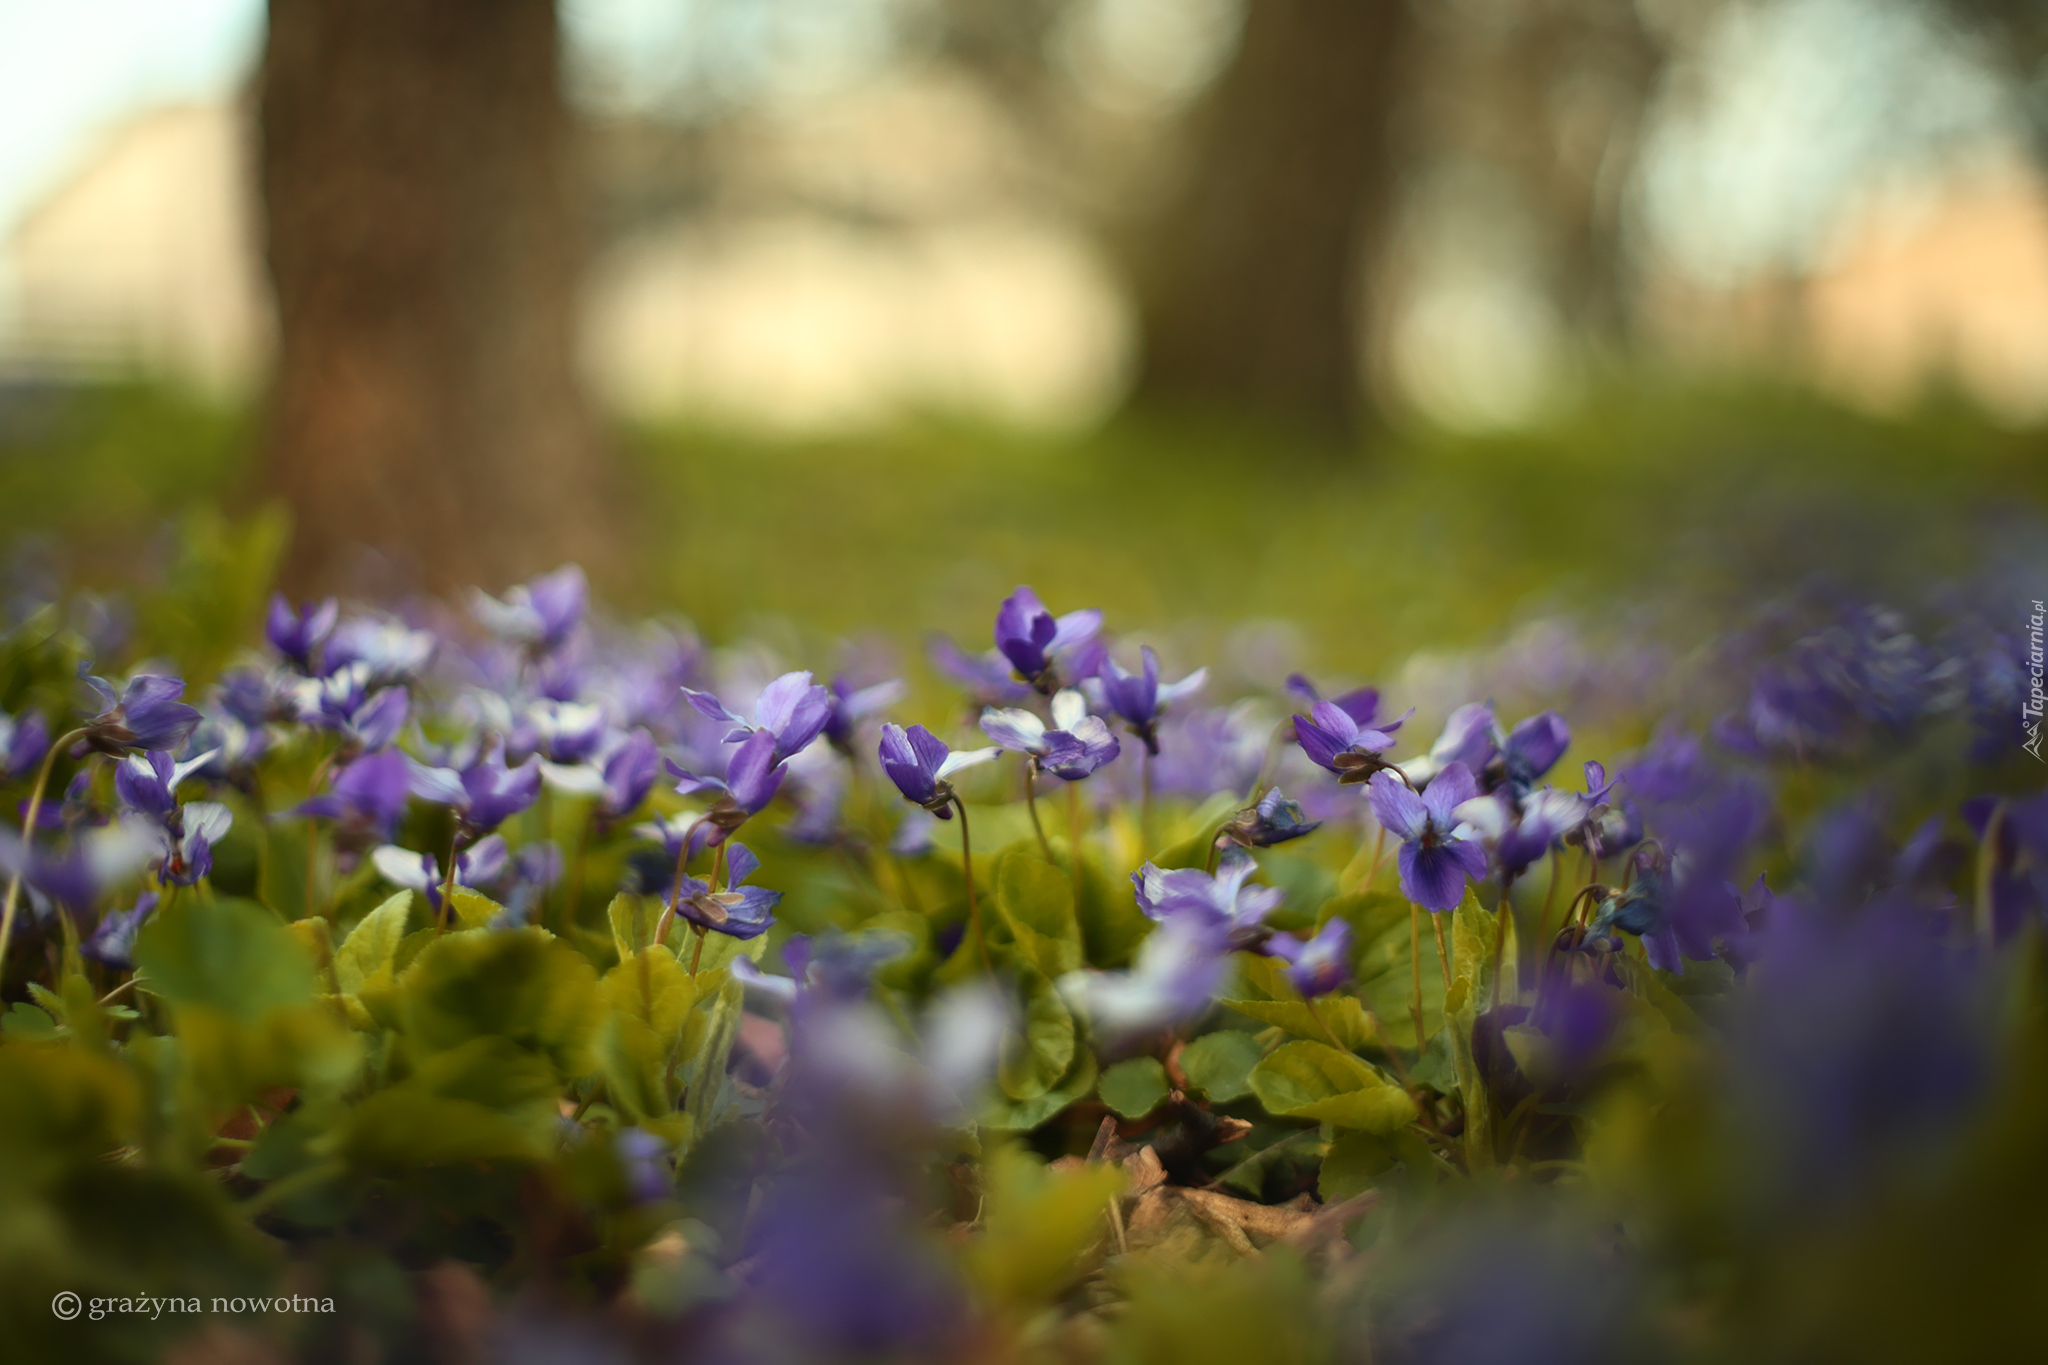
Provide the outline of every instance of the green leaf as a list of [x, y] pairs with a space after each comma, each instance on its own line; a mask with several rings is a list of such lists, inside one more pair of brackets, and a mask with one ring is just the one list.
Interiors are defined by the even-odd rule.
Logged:
[[725, 1115], [726, 1092], [729, 1088], [726, 1071], [731, 1049], [738, 1035], [743, 1002], [743, 989], [724, 969], [700, 971], [697, 980], [698, 999], [711, 1002], [705, 1007], [693, 1011], [683, 1044], [683, 1055], [691, 1061], [685, 1105], [690, 1131], [697, 1138], [709, 1133]]
[[546, 1153], [544, 1138], [530, 1125], [478, 1103], [401, 1087], [372, 1095], [354, 1110], [338, 1135], [341, 1154], [353, 1165], [373, 1171], [404, 1169], [500, 1160], [536, 1161]]
[[[1392, 1045], [1412, 1050], [1441, 1030], [1445, 987], [1429, 924], [1419, 923], [1429, 915], [1381, 892], [1335, 898], [1330, 904], [1347, 915], [1354, 910], [1363, 922], [1377, 928], [1376, 936], [1368, 939], [1361, 928], [1355, 955], [1355, 992], [1378, 1019], [1384, 1040]], [[1414, 986], [1417, 966], [1421, 981], [1424, 1039], [1416, 1039], [1413, 1013]]]
[[1005, 1036], [998, 1072], [999, 1084], [1011, 1100], [1026, 1101], [1046, 1094], [1068, 1071], [1074, 1058], [1076, 1031], [1074, 1018], [1053, 983], [1045, 977], [1028, 969], [1024, 970], [1025, 1014], [1023, 1035], [1011, 1033]]
[[1112, 1165], [1095, 1164], [1057, 1170], [1047, 1169], [1034, 1155], [1006, 1146], [993, 1154], [982, 1170], [986, 1202], [982, 1233], [965, 1249], [968, 1272], [991, 1301], [1019, 1316], [1041, 1311], [1047, 1298], [1085, 1271], [1079, 1255], [1107, 1230], [1107, 1204], [1123, 1186], [1123, 1172]]
[[415, 1043], [430, 1052], [450, 1050], [479, 1037], [497, 1037], [550, 1060], [560, 1076], [576, 1076], [587, 1070], [587, 1052], [600, 1017], [595, 969], [579, 954], [537, 927], [499, 931], [446, 934], [421, 952], [400, 983], [404, 1026]]
[[1082, 942], [1069, 875], [1033, 854], [1014, 848], [1001, 858], [997, 874], [996, 903], [1022, 957], [1046, 977], [1055, 978], [1082, 965]]
[[1217, 793], [1206, 800], [1189, 818], [1188, 824], [1193, 829], [1189, 835], [1158, 853], [1150, 860], [1160, 869], [1169, 870], [1207, 867], [1217, 836], [1239, 808], [1238, 800], [1229, 793]]
[[[11, 1045], [0, 1048], [0, 1094], [7, 1097], [0, 1109], [0, 1186], [19, 1187], [31, 1186], [51, 1170], [79, 1161], [98, 1162], [101, 1155], [136, 1142], [143, 1109], [142, 1085], [136, 1070], [104, 1056], [67, 1047]], [[24, 1209], [13, 1208], [13, 1217], [34, 1216]]]
[[150, 991], [178, 1005], [202, 1005], [248, 1020], [277, 1007], [311, 1000], [315, 981], [313, 964], [292, 933], [269, 912], [252, 902], [228, 899], [205, 903], [182, 896], [150, 918], [137, 936], [134, 954], [138, 969], [148, 977]]
[[608, 972], [600, 984], [600, 993], [607, 1005], [607, 1023], [598, 1040], [598, 1053], [612, 1100], [638, 1122], [673, 1114], [675, 1106], [671, 1080], [684, 1025], [697, 996], [697, 983], [666, 948], [649, 948], [637, 953]]
[[1085, 957], [1090, 965], [1100, 968], [1120, 968], [1128, 965], [1137, 948], [1155, 927], [1137, 906], [1126, 878], [1110, 879], [1096, 862], [1084, 855], [1082, 866], [1082, 894], [1076, 915], [1081, 927]]
[[1316, 924], [1318, 930], [1331, 919], [1342, 918], [1352, 926], [1354, 946], [1358, 950], [1370, 948], [1391, 935], [1400, 935], [1400, 947], [1404, 950], [1410, 915], [1408, 900], [1396, 893], [1385, 891], [1371, 891], [1339, 895], [1324, 902], [1317, 911]]
[[335, 953], [333, 966], [339, 990], [344, 994], [357, 995], [365, 983], [380, 972], [391, 973], [411, 914], [413, 894], [410, 890], [403, 890], [390, 897], [356, 923]]
[[1141, 1118], [1152, 1111], [1166, 1098], [1169, 1088], [1164, 1066], [1153, 1057], [1136, 1057], [1115, 1064], [1103, 1071], [1098, 1082], [1098, 1095], [1109, 1108], [1127, 1119]]
[[652, 948], [631, 955], [606, 974], [600, 984], [600, 994], [610, 1012], [639, 1020], [667, 1045], [672, 1045], [680, 1035], [685, 1018], [697, 999], [697, 982], [666, 948]]
[[40, 1008], [26, 1002], [16, 1002], [0, 1019], [0, 1034], [11, 1040], [24, 1041], [48, 1041], [59, 1037], [58, 1025], [51, 1015]]
[[1454, 979], [1469, 981], [1469, 999], [1476, 1011], [1486, 1009], [1495, 997], [1494, 984], [1496, 947], [1501, 965], [1498, 999], [1508, 1004], [1517, 1002], [1516, 960], [1517, 948], [1512, 912], [1502, 914], [1485, 910], [1471, 889], [1452, 916], [1451, 935]]
[[1190, 1082], [1212, 1102], [1227, 1102], [1251, 1093], [1250, 1072], [1262, 1060], [1263, 1052], [1253, 1035], [1242, 1031], [1225, 1029], [1194, 1039], [1180, 1054], [1179, 1064]]
[[665, 908], [658, 899], [623, 893], [614, 897], [606, 912], [619, 960], [623, 962], [653, 942], [653, 933]]
[[450, 903], [457, 923], [464, 929], [479, 929], [488, 927], [503, 911], [504, 907], [487, 897], [467, 887], [457, 886], [450, 897]]
[[1400, 1161], [1400, 1154], [1386, 1136], [1353, 1129], [1338, 1131], [1324, 1156], [1318, 1179], [1318, 1196], [1326, 1204], [1348, 1199], [1370, 1188], [1375, 1180]]
[[1514, 953], [1511, 911], [1504, 905], [1498, 914], [1484, 910], [1471, 888], [1452, 916], [1452, 984], [1446, 996], [1445, 1009], [1457, 1078], [1465, 1112], [1465, 1145], [1468, 1170], [1488, 1169], [1494, 1161], [1493, 1114], [1487, 1087], [1477, 1067], [1471, 1036], [1478, 1013], [1487, 1007], [1494, 987], [1496, 935], [1500, 935], [1500, 999], [1514, 1001]]
[[1288, 981], [1282, 960], [1246, 953], [1237, 955], [1238, 977], [1245, 989], [1239, 998], [1224, 999], [1221, 1003], [1258, 1022], [1276, 1025], [1300, 1037], [1326, 1042], [1332, 1036], [1345, 1047], [1355, 1049], [1376, 1043], [1378, 1034], [1358, 999], [1344, 993], [1324, 997], [1312, 1007]]
[[993, 1103], [982, 1115], [982, 1125], [991, 1130], [1020, 1132], [1034, 1129], [1089, 1093], [1095, 1086], [1098, 1076], [1097, 1064], [1091, 1048], [1077, 1048], [1073, 1066], [1054, 1088], [1031, 1100]]
[[1406, 1092], [1357, 1057], [1322, 1043], [1304, 1041], [1285, 1044], [1260, 1062], [1250, 1073], [1251, 1087], [1269, 1113], [1278, 1116], [1313, 1119], [1378, 1133], [1393, 1132], [1417, 1118], [1416, 1108]]

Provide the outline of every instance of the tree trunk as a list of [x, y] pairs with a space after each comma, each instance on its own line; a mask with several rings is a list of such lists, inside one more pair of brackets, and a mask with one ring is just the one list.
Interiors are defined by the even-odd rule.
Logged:
[[443, 592], [471, 583], [496, 587], [571, 557], [607, 567], [607, 462], [577, 380], [573, 345], [577, 254], [571, 161], [572, 129], [559, 87], [557, 21], [551, 0], [271, 0], [261, 91], [262, 184], [280, 327], [279, 359], [264, 455], [263, 485], [290, 504], [297, 524], [285, 579], [302, 592], [348, 585], [367, 546], [388, 555], [403, 582]]
[[1249, 0], [1239, 51], [1200, 112], [1190, 176], [1155, 240], [1154, 266], [1143, 292], [1143, 348], [1136, 401], [1230, 409], [1264, 415], [1342, 439], [1353, 435], [1364, 412], [1364, 275], [1393, 201], [1395, 166], [1390, 136], [1412, 23], [1407, 0]]

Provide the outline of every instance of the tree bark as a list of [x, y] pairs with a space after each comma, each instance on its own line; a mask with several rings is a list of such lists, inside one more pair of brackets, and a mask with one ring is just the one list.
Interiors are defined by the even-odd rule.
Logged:
[[1413, 25], [1407, 0], [1249, 0], [1239, 50], [1198, 116], [1193, 161], [1182, 193], [1156, 236], [1150, 278], [1142, 282], [1142, 354], [1135, 399], [1140, 404], [1231, 409], [1266, 416], [1342, 439], [1354, 435], [1365, 412], [1365, 273], [1394, 200], [1392, 126], [1401, 104], [1402, 65]]
[[578, 258], [570, 120], [559, 89], [557, 21], [551, 0], [271, 0], [261, 91], [261, 177], [281, 340], [262, 468], [264, 488], [288, 501], [296, 520], [286, 584], [302, 592], [348, 586], [366, 547], [388, 555], [404, 582], [441, 592], [474, 583], [496, 587], [572, 557], [601, 572], [616, 559], [606, 527], [608, 463], [576, 376], [574, 333]]

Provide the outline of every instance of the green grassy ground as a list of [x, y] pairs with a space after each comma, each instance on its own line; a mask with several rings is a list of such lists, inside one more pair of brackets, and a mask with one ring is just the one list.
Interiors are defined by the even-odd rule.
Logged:
[[[1243, 622], [1291, 621], [1309, 661], [1344, 674], [1376, 674], [1419, 647], [1456, 648], [1495, 638], [1508, 624], [1559, 609], [1614, 628], [1656, 603], [1701, 612], [1824, 572], [1881, 591], [1969, 568], [2041, 535], [2048, 483], [2042, 436], [2001, 430], [1960, 409], [1932, 409], [1897, 422], [1858, 417], [1799, 393], [1665, 387], [1638, 381], [1538, 430], [1488, 439], [1409, 431], [1342, 455], [1252, 433], [1124, 424], [1084, 438], [1044, 441], [932, 422], [845, 440], [768, 440], [681, 426], [624, 429], [618, 437], [635, 488], [639, 575], [608, 594], [631, 609], [681, 608], [716, 639], [763, 634], [816, 661], [843, 635], [877, 629], [906, 646], [933, 627], [979, 643], [994, 603], [1018, 581], [1031, 581], [1057, 610], [1091, 603], [1193, 656], [1216, 657]], [[73, 577], [109, 583], [178, 559], [169, 523], [212, 505], [248, 509], [251, 420], [162, 390], [125, 386], [11, 403], [0, 423], [0, 535], [11, 550], [36, 537]]]

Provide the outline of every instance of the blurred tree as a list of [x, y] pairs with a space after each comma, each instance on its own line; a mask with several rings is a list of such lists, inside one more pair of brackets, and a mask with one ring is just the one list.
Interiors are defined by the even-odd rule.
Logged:
[[1985, 57], [1994, 70], [2007, 79], [2028, 122], [2035, 163], [2048, 173], [2048, 5], [2041, 0], [1942, 0], [1946, 8], [1961, 24], [1984, 40]]
[[1640, 121], [1672, 51], [1667, 31], [1645, 23], [1636, 0], [1519, 0], [1491, 6], [1434, 7], [1427, 15], [1419, 60], [1430, 76], [1418, 84], [1411, 139], [1418, 159], [1439, 164], [1470, 159], [1499, 168], [1539, 228], [1533, 272], [1544, 281], [1561, 320], [1582, 340], [1613, 348], [1626, 344], [1632, 310], [1629, 270], [1622, 231], [1624, 189], [1634, 168]]
[[297, 522], [285, 578], [300, 590], [343, 584], [361, 545], [382, 549], [421, 587], [499, 584], [572, 556], [600, 566], [617, 558], [605, 526], [607, 462], [575, 375], [573, 333], [577, 257], [570, 121], [559, 89], [557, 20], [551, 0], [271, 0], [262, 79], [262, 182], [281, 336], [264, 465], [265, 485], [288, 501]]
[[1404, 97], [1404, 60], [1414, 27], [1408, 0], [1250, 0], [1236, 55], [1194, 116], [1191, 165], [1141, 265], [1142, 352], [1136, 403], [1228, 407], [1265, 414], [1338, 438], [1351, 436], [1363, 415], [1362, 263], [1371, 260], [1396, 196], [1398, 165], [1389, 134]]

